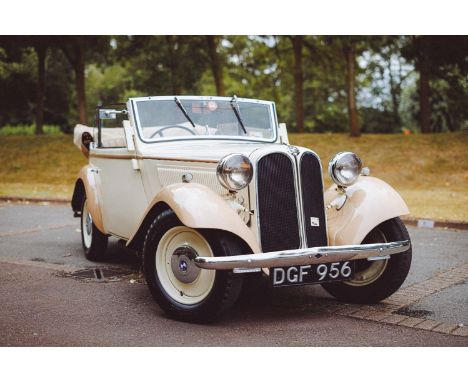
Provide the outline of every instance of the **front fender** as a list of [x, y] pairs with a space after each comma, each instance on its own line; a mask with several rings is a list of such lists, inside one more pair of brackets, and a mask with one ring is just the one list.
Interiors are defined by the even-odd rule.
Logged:
[[99, 197], [98, 186], [95, 175], [91, 166], [86, 164], [80, 171], [78, 177], [77, 184], [75, 187], [75, 192], [77, 192], [78, 181], [82, 181], [84, 187], [87, 200], [88, 208], [91, 214], [94, 224], [102, 233], [106, 233], [104, 229], [100, 205], [99, 201]]
[[[343, 245], [360, 244], [369, 232], [384, 221], [400, 216], [409, 214], [409, 210], [402, 198], [392, 187], [385, 182], [377, 178], [371, 177], [360, 177], [358, 182], [346, 189], [347, 200], [339, 211], [334, 207], [327, 209], [327, 222], [329, 245]], [[334, 184], [325, 193], [325, 200], [327, 207], [342, 195]]]
[[193, 183], [176, 183], [168, 186], [162, 189], [153, 199], [146, 210], [143, 218], [140, 222], [138, 230], [133, 234], [127, 243], [129, 247], [136, 238], [141, 236], [141, 230], [145, 228], [145, 223], [146, 219], [158, 205], [165, 204], [171, 208], [183, 224], [188, 227], [196, 229], [216, 229], [231, 232], [246, 242], [254, 253], [260, 252], [260, 248], [257, 240], [252, 232], [238, 215], [229, 206], [223, 198], [204, 185]]

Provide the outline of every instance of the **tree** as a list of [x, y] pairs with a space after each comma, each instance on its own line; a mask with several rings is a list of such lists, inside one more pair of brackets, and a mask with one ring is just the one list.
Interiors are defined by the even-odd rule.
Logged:
[[468, 71], [468, 50], [462, 47], [468, 46], [468, 36], [413, 36], [409, 41], [402, 51], [403, 56], [414, 62], [416, 69], [419, 73], [419, 118], [420, 128], [422, 133], [428, 133], [434, 130], [431, 121], [431, 82], [437, 79], [444, 79], [450, 73], [454, 71], [458, 71], [460, 76], [466, 76]]
[[204, 72], [209, 70], [209, 60], [207, 56], [206, 41], [205, 36], [123, 36], [116, 39], [116, 56], [120, 63], [131, 72], [133, 80], [132, 88], [136, 91], [152, 95], [165, 94], [173, 94], [196, 93], [199, 87], [199, 82]]
[[223, 96], [225, 95], [223, 75], [223, 69], [222, 60], [218, 51], [219, 40], [219, 36], [210, 35], [205, 36], [207, 45], [208, 53], [210, 58], [211, 68], [216, 89], [217, 96]]
[[88, 121], [86, 98], [86, 80], [85, 75], [86, 61], [92, 58], [102, 60], [108, 52], [110, 48], [109, 40], [109, 36], [62, 36], [57, 38], [56, 42], [66, 57], [74, 72], [75, 78], [75, 87], [77, 99], [79, 122], [86, 125]]
[[4, 47], [9, 54], [17, 58], [21, 56], [21, 54], [24, 49], [31, 48], [35, 51], [37, 58], [37, 70], [36, 91], [35, 114], [35, 135], [43, 135], [44, 115], [44, 100], [46, 76], [46, 65], [47, 51], [50, 45], [50, 43], [47, 36], [2, 36], [0, 42], [0, 46]]
[[[356, 76], [357, 72], [356, 63], [356, 57], [361, 54], [365, 47], [369, 45], [370, 38], [363, 36], [332, 36], [324, 38], [331, 44], [334, 45], [341, 50], [341, 55], [344, 59], [345, 67], [345, 82], [347, 101], [347, 106], [349, 130], [352, 137], [358, 137], [361, 135], [361, 131], [358, 119], [358, 112], [356, 102]], [[337, 51], [336, 53], [335, 59], [340, 55]]]
[[361, 135], [360, 128], [358, 121], [358, 117], [356, 104], [355, 91], [355, 81], [356, 49], [354, 41], [349, 40], [347, 41], [343, 41], [343, 53], [345, 58], [346, 66], [346, 86], [348, 106], [348, 111], [350, 134], [353, 137], [358, 137]]
[[401, 56], [401, 49], [407, 38], [403, 36], [374, 36], [369, 39], [361, 58], [363, 65], [363, 75], [360, 79], [360, 86], [365, 92], [359, 93], [362, 125], [362, 130], [368, 132], [394, 132], [401, 131], [402, 125], [402, 119], [400, 115], [400, 108], [403, 89], [409, 76], [413, 73], [413, 66]]
[[303, 81], [304, 83], [303, 74], [302, 64], [303, 54], [303, 36], [297, 35], [292, 36], [292, 41], [294, 56], [294, 80], [295, 88], [294, 86], [295, 102], [296, 130], [300, 133], [304, 133], [304, 125], [303, 92]]
[[36, 135], [43, 135], [44, 113], [44, 104], [45, 82], [46, 69], [45, 64], [47, 51], [48, 47], [44, 44], [38, 43], [33, 45], [36, 52], [38, 60], [38, 74], [36, 100]]

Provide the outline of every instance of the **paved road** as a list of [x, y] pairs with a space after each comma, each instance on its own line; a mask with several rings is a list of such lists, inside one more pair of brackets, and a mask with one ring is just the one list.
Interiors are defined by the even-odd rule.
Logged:
[[[464, 336], [468, 323], [468, 231], [409, 229], [413, 242], [414, 257], [412, 269], [402, 291], [382, 304], [366, 307], [336, 303], [319, 285], [297, 288], [270, 289], [263, 283], [258, 283], [244, 294], [236, 308], [223, 321], [210, 325], [199, 325], [176, 322], [168, 319], [153, 301], [143, 280], [138, 278], [139, 262], [135, 254], [112, 241], [110, 248], [111, 260], [97, 265], [84, 259], [81, 248], [78, 219], [72, 219], [69, 206], [53, 205], [22, 205], [0, 204], [0, 342], [0, 346], [78, 345], [82, 346], [147, 345], [151, 346], [214, 345], [349, 346], [369, 345], [382, 346], [468, 346], [468, 337]], [[116, 282], [97, 282], [90, 273], [85, 280], [66, 276], [67, 272], [96, 267], [102, 268], [105, 276], [112, 276], [108, 269], [121, 270], [125, 275], [117, 274]]]

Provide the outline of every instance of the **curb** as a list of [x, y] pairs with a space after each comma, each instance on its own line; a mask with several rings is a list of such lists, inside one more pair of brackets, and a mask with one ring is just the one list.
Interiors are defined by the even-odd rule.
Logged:
[[468, 230], [468, 222], [460, 221], [452, 221], [446, 220], [438, 221], [425, 219], [403, 218], [402, 220], [406, 225], [413, 226], [420, 228], [445, 228], [449, 229]]
[[63, 204], [67, 204], [71, 202], [71, 199], [63, 198], [36, 198], [28, 197], [6, 196], [0, 196], [0, 202], [23, 203], [40, 203]]
[[[421, 228], [442, 228], [464, 230], [468, 230], [468, 222], [460, 221], [455, 221], [443, 220], [439, 221], [427, 219], [403, 218], [402, 220], [406, 225], [413, 226]], [[63, 204], [69, 204], [71, 201], [71, 199], [63, 198], [36, 198], [28, 197], [6, 196], [0, 196], [0, 202], [25, 203], [40, 203]]]

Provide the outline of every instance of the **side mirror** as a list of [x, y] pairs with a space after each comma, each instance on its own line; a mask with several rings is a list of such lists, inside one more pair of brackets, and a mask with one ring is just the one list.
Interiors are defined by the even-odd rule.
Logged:
[[127, 110], [106, 109], [105, 109], [99, 109], [99, 119], [104, 120], [114, 120], [117, 118], [117, 114], [121, 114], [125, 115], [128, 113]]

